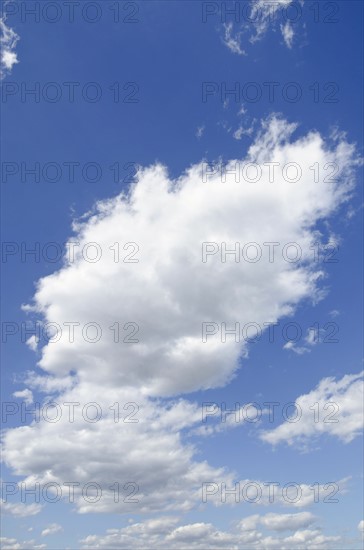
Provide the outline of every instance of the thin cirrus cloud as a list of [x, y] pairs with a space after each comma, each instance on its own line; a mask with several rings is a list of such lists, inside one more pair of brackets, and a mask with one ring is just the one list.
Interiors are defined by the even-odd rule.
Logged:
[[234, 32], [233, 23], [229, 22], [223, 24], [224, 31], [223, 42], [229, 50], [233, 53], [240, 55], [246, 55], [246, 52], [242, 49], [241, 44], [242, 37], [243, 33], [242, 31], [238, 32]]
[[[224, 22], [222, 26], [223, 31], [222, 36], [222, 42], [232, 53], [243, 56], [247, 55], [246, 49], [249, 44], [254, 44], [263, 39], [270, 28], [274, 30], [277, 26], [277, 20], [285, 21], [279, 27], [284, 43], [291, 50], [295, 39], [295, 32], [291, 22], [287, 17], [283, 16], [282, 10], [288, 9], [293, 0], [279, 0], [272, 2], [265, 0], [252, 0], [248, 5], [248, 10], [242, 14], [246, 16], [239, 15], [243, 18], [239, 25], [232, 23], [234, 21]], [[234, 9], [246, 7], [246, 4], [236, 4]]]
[[[192, 166], [178, 180], [172, 181], [164, 167], [157, 164], [139, 171], [137, 182], [128, 192], [97, 204], [95, 210], [74, 225], [75, 236], [70, 240], [79, 242], [73, 262], [66, 260], [62, 269], [40, 280], [32, 304], [25, 310], [63, 328], [75, 322], [73, 343], [64, 329], [58, 339], [41, 347], [38, 374], [30, 374], [27, 380], [31, 389], [43, 389], [60, 404], [63, 414], [56, 424], [43, 421], [5, 431], [3, 456], [8, 466], [29, 484], [36, 483], [97, 480], [105, 491], [105, 498], [89, 505], [76, 490], [75, 502], [78, 512], [134, 512], [186, 511], [201, 503], [201, 483], [212, 480], [232, 486], [237, 477], [234, 473], [196, 459], [197, 447], [184, 439], [184, 429], [194, 429], [201, 420], [195, 404], [175, 397], [197, 390], [224, 386], [232, 380], [248, 352], [247, 346], [232, 339], [223, 343], [217, 334], [203, 342], [201, 336], [201, 322], [271, 323], [293, 313], [303, 299], [320, 300], [320, 282], [324, 274], [311, 257], [310, 244], [318, 239], [316, 224], [331, 215], [348, 200], [355, 183], [355, 171], [358, 163], [355, 147], [338, 135], [336, 142], [325, 141], [317, 131], [292, 139], [297, 126], [275, 115], [264, 121], [243, 163], [258, 163], [263, 175], [256, 183], [238, 181], [230, 172], [224, 182], [216, 170], [205, 182], [199, 165]], [[266, 257], [256, 263], [228, 261], [223, 263], [217, 254], [202, 262], [202, 242], [238, 242], [297, 242], [303, 251], [303, 262], [289, 264], [280, 254], [273, 263]], [[99, 403], [104, 414], [98, 423], [88, 424], [79, 416], [70, 424], [66, 412], [65, 402]], [[139, 504], [115, 503], [108, 487], [120, 479], [136, 483], [139, 488]], [[110, 328], [117, 321], [136, 323], [139, 328], [138, 343], [115, 343]], [[298, 164], [302, 170], [302, 178], [294, 183], [278, 176], [272, 183], [269, 178], [271, 162]], [[138, 423], [115, 423], [110, 407], [116, 402], [137, 404]], [[335, 162], [340, 168], [340, 179], [336, 182], [315, 181], [310, 167], [316, 162], [321, 166]], [[115, 262], [113, 244], [133, 242], [139, 246], [138, 263]], [[101, 259], [94, 263], [85, 261], [80, 251], [85, 243], [99, 243], [102, 251]], [[82, 326], [95, 321], [102, 329], [102, 337], [93, 344], [82, 338]], [[308, 486], [302, 486], [303, 498], [295, 506], [309, 505], [314, 497]], [[231, 170], [239, 162], [233, 159], [227, 166]], [[262, 500], [263, 505], [269, 503], [268, 494]]]
[[291, 24], [288, 20], [284, 25], [280, 25], [280, 27], [284, 41], [286, 45], [289, 49], [291, 49], [293, 44], [294, 32]]

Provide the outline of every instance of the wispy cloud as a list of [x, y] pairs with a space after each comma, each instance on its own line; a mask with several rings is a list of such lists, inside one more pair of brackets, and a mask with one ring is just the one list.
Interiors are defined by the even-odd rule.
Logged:
[[297, 410], [303, 412], [299, 422], [293, 422], [287, 421], [273, 430], [266, 431], [260, 436], [263, 440], [274, 445], [281, 443], [307, 447], [313, 439], [325, 434], [329, 434], [336, 437], [346, 443], [361, 435], [363, 428], [363, 373], [352, 375], [346, 375], [337, 381], [333, 378], [324, 378], [314, 390], [297, 398], [295, 402]]
[[291, 24], [288, 20], [284, 25], [280, 25], [280, 27], [284, 41], [286, 45], [289, 49], [291, 49], [293, 44], [294, 32]]
[[20, 38], [18, 34], [11, 28], [6, 25], [6, 18], [4, 14], [0, 19], [0, 41], [1, 49], [0, 72], [0, 78], [2, 79], [10, 73], [12, 69], [15, 64], [19, 63], [15, 50], [17, 42]]
[[232, 21], [229, 23], [223, 23], [224, 31], [223, 42], [228, 48], [232, 53], [239, 55], [246, 55], [246, 53], [241, 47], [241, 41], [243, 33], [241, 32], [234, 32], [233, 25]]
[[[249, 7], [248, 16], [245, 21], [238, 23], [232, 21], [224, 22], [222, 26], [223, 32], [222, 40], [232, 53], [240, 55], [247, 55], [246, 46], [254, 44], [262, 40], [267, 33], [269, 29], [276, 29], [278, 25], [278, 21], [281, 20], [282, 10], [287, 8], [293, 0], [278, 0], [274, 2], [263, 0], [251, 0]], [[291, 21], [285, 19], [285, 22], [280, 24], [280, 28], [286, 47], [292, 49], [295, 33]]]
[[62, 526], [56, 523], [53, 523], [48, 526], [41, 532], [41, 536], [47, 536], [55, 534], [63, 530]]

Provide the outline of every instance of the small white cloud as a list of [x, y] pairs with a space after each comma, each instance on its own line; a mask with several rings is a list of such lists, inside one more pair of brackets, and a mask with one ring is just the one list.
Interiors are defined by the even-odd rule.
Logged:
[[292, 48], [293, 40], [294, 36], [294, 32], [291, 24], [288, 20], [285, 24], [280, 26], [280, 27], [284, 41], [287, 47], [290, 49]]
[[14, 64], [18, 63], [17, 56], [15, 52], [7, 50], [5, 50], [2, 54], [2, 62], [7, 70], [11, 70]]
[[247, 136], [251, 136], [253, 132], [254, 129], [253, 126], [252, 126], [248, 128], [244, 128], [241, 124], [236, 131], [233, 134], [234, 139], [239, 140], [245, 135]]
[[239, 127], [233, 134], [234, 139], [239, 140], [242, 138], [244, 131], [242, 126], [239, 126]]
[[307, 445], [310, 439], [317, 437], [326, 433], [336, 437], [344, 442], [348, 443], [361, 434], [363, 429], [363, 372], [353, 375], [346, 375], [337, 381], [333, 378], [324, 378], [314, 390], [297, 398], [295, 402], [296, 410], [301, 413], [299, 421], [295, 422], [286, 421], [275, 429], [263, 432], [260, 438], [273, 445], [284, 442], [290, 445]]
[[317, 344], [319, 339], [319, 330], [316, 328], [313, 327], [308, 329], [307, 334], [305, 338], [306, 343], [311, 346], [313, 346]]
[[24, 390], [14, 392], [13, 395], [15, 397], [21, 399], [23, 399], [26, 404], [29, 405], [33, 403], [33, 395], [32, 391], [28, 389], [24, 389]]
[[241, 40], [242, 32], [238, 32], [233, 35], [233, 22], [223, 24], [224, 29], [224, 33], [223, 42], [229, 49], [233, 53], [239, 55], [246, 55], [245, 51], [241, 47]]
[[357, 527], [360, 532], [361, 530], [364, 534], [364, 519], [360, 521]]
[[198, 139], [200, 139], [202, 136], [205, 130], [205, 126], [203, 125], [198, 127], [195, 134]]
[[31, 335], [26, 342], [26, 343], [31, 350], [33, 351], [37, 351], [39, 340], [35, 335]]
[[339, 316], [340, 315], [340, 311], [336, 309], [329, 311], [329, 313], [330, 317], [335, 318]]
[[15, 51], [14, 51], [19, 38], [15, 31], [6, 25], [5, 17], [0, 18], [0, 42], [1, 48], [0, 71], [0, 78], [3, 79], [6, 75], [10, 73], [14, 65], [18, 63], [17, 55]]
[[41, 532], [41, 536], [47, 536], [55, 534], [63, 530], [63, 527], [60, 525], [56, 523], [52, 523], [54, 524], [51, 524], [45, 529]]
[[317, 344], [319, 340], [320, 331], [314, 327], [310, 327], [307, 331], [306, 337], [304, 338], [305, 346], [297, 346], [295, 342], [291, 341], [287, 342], [283, 347], [283, 349], [290, 350], [299, 355], [303, 355], [303, 354], [311, 352], [311, 348]]
[[30, 504], [20, 503], [9, 503], [1, 500], [1, 512], [5, 514], [9, 514], [15, 517], [24, 517], [33, 516], [37, 514], [41, 511], [42, 505], [35, 503]]
[[311, 351], [309, 348], [302, 346], [298, 346], [292, 341], [290, 341], [285, 344], [284, 343], [283, 349], [292, 351], [298, 355], [302, 355]]
[[277, 531], [295, 531], [298, 529], [306, 528], [316, 521], [316, 517], [310, 512], [301, 512], [294, 514], [287, 514], [269, 513], [263, 516], [257, 515], [253, 515], [246, 518], [239, 523], [239, 527], [243, 530], [254, 530], [259, 524], [270, 530]]

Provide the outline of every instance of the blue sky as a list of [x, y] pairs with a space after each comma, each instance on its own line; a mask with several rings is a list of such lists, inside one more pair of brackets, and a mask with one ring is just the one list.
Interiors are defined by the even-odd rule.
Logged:
[[[84, 446], [71, 423], [41, 423], [18, 432], [19, 415], [9, 416], [5, 422], [3, 481], [74, 481], [107, 483], [104, 473], [111, 469], [114, 481], [138, 481], [145, 505], [87, 507], [81, 496], [75, 505], [65, 501], [26, 510], [4, 505], [3, 530], [4, 548], [344, 548], [361, 549], [359, 523], [363, 518], [362, 485], [362, 438], [360, 431], [362, 348], [362, 173], [359, 159], [362, 155], [362, 2], [284, 2], [273, 19], [264, 19], [267, 2], [257, 2], [260, 18], [255, 26], [242, 16], [253, 11], [254, 2], [151, 1], [78, 3], [73, 23], [63, 2], [47, 3], [58, 5], [59, 21], [51, 23], [52, 6], [36, 20], [26, 9], [41, 2], [3, 2], [3, 52], [17, 55], [3, 58], [1, 87], [2, 145], [3, 253], [14, 243], [16, 253], [3, 257], [3, 323], [16, 323], [20, 332], [7, 338], [2, 353], [2, 399], [20, 404], [26, 395], [12, 396], [28, 388], [34, 402], [95, 401], [106, 409], [116, 401], [140, 403], [140, 421], [133, 433], [133, 425], [76, 424], [85, 434]], [[268, 505], [201, 503], [201, 480], [218, 484], [250, 480], [311, 485], [339, 483], [339, 502], [288, 506], [276, 501]], [[35, 351], [20, 338], [21, 322], [34, 321], [138, 322], [141, 351], [100, 344], [97, 351], [76, 339], [76, 345], [40, 343]], [[306, 179], [316, 158], [341, 165], [339, 179], [334, 186], [320, 180], [316, 187], [276, 182], [277, 192], [228, 183], [222, 196], [219, 172], [222, 162], [287, 159], [302, 166]], [[201, 242], [298, 241], [309, 258], [317, 230], [317, 240], [337, 246], [336, 263], [308, 261], [295, 279], [281, 255], [274, 263], [221, 263], [219, 253], [201, 262]], [[206, 401], [229, 407], [255, 402], [264, 410], [266, 402], [315, 404], [338, 403], [339, 424], [313, 424], [311, 410], [297, 424], [286, 423], [280, 414], [271, 425], [264, 413], [260, 422], [225, 427], [216, 415], [201, 423], [201, 407]], [[57, 243], [63, 247], [68, 240], [102, 243], [103, 260], [95, 264], [77, 259], [74, 266], [28, 256], [22, 260], [21, 247]], [[249, 345], [219, 342], [221, 323], [270, 321], [274, 317], [280, 323], [273, 343], [264, 331], [260, 341]], [[109, 244], [135, 242], [140, 246], [138, 264], [109, 264]], [[39, 182], [23, 170], [37, 163], [41, 169], [53, 162], [61, 171], [57, 182], [41, 174]], [[288, 350], [281, 328], [291, 321], [302, 327], [302, 338]], [[204, 188], [196, 173], [199, 162], [216, 163], [216, 178]], [[219, 323], [219, 333], [202, 348], [200, 330], [202, 321]], [[129, 201], [135, 212], [118, 208], [120, 192], [128, 193], [135, 165], [145, 169], [136, 176]], [[48, 390], [47, 377], [58, 382], [73, 373], [75, 386]], [[39, 102], [31, 94], [23, 101], [21, 90], [39, 87]], [[98, 165], [99, 177], [92, 183], [93, 171], [81, 172], [90, 162]], [[319, 326], [319, 343], [311, 345], [308, 330]], [[223, 13], [226, 6], [245, 10], [240, 17]], [[241, 96], [221, 96], [221, 90], [236, 87]], [[69, 100], [67, 82], [76, 83], [74, 101]], [[295, 89], [303, 93], [295, 103], [287, 100]], [[309, 277], [319, 269], [325, 273], [315, 284]], [[337, 342], [323, 342], [333, 328]], [[285, 27], [292, 13], [299, 9], [297, 20]], [[36, 310], [25, 313], [23, 304], [35, 304]], [[212, 94], [204, 97], [207, 82], [214, 86]], [[256, 102], [250, 100], [249, 91], [262, 94]], [[101, 93], [98, 101], [88, 101], [96, 89]], [[37, 281], [43, 278], [42, 291], [35, 296]], [[68, 165], [77, 162], [72, 182]], [[58, 101], [50, 101], [55, 90], [62, 92]], [[84, 20], [93, 17], [97, 6], [99, 22]], [[268, 83], [274, 83], [274, 97], [269, 96]], [[275, 430], [283, 423], [294, 431]], [[161, 528], [152, 523], [168, 517]], [[20, 503], [20, 492], [8, 502]], [[294, 133], [289, 131], [290, 123], [298, 123]], [[116, 82], [121, 96], [115, 102]], [[205, 425], [214, 433], [202, 434]], [[321, 135], [322, 148], [314, 136]], [[114, 20], [118, 4], [119, 22]]]

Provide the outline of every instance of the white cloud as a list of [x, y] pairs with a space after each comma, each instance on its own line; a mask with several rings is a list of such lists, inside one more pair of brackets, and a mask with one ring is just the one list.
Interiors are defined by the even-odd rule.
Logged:
[[[197, 449], [185, 441], [183, 429], [195, 429], [200, 419], [196, 406], [186, 400], [170, 400], [176, 395], [224, 385], [234, 377], [242, 358], [247, 358], [247, 346], [232, 339], [222, 342], [218, 334], [202, 343], [201, 326], [203, 321], [257, 323], [275, 322], [294, 311], [303, 299], [318, 299], [321, 273], [311, 258], [310, 244], [317, 240], [316, 223], [332, 214], [349, 196], [354, 183], [355, 148], [340, 138], [331, 148], [316, 131], [293, 141], [292, 134], [296, 126], [275, 116], [266, 120], [244, 159], [229, 161], [228, 169], [250, 162], [260, 163], [262, 179], [257, 183], [237, 182], [232, 174], [223, 183], [218, 173], [203, 182], [200, 165], [194, 165], [175, 182], [170, 179], [164, 166], [156, 165], [141, 170], [131, 192], [99, 203], [94, 212], [75, 225], [75, 240], [80, 242], [79, 252], [85, 243], [96, 242], [101, 246], [102, 256], [99, 262], [90, 263], [78, 252], [73, 263], [67, 261], [62, 269], [38, 282], [33, 308], [46, 321], [58, 323], [64, 329], [58, 341], [43, 346], [39, 363], [44, 375], [28, 373], [27, 385], [56, 393], [56, 402], [100, 403], [104, 417], [93, 425], [80, 418], [72, 424], [67, 419], [67, 408], [62, 405], [63, 418], [54, 424], [44, 421], [5, 432], [3, 456], [9, 466], [29, 483], [72, 480], [83, 482], [97, 480], [105, 491], [105, 498], [91, 505], [76, 494], [76, 507], [81, 512], [100, 511], [139, 512], [187, 510], [201, 502], [201, 483], [212, 480], [233, 485], [236, 475], [196, 459]], [[218, 253], [204, 263], [201, 256], [202, 242], [298, 242], [305, 253], [301, 264], [288, 263], [280, 256], [271, 264], [267, 256], [257, 263], [221, 261]], [[269, 182], [269, 162], [296, 162], [302, 167], [302, 179], [294, 183], [277, 177], [274, 183]], [[118, 480], [136, 482], [140, 487], [138, 505], [123, 502], [115, 503], [108, 487]], [[341, 168], [340, 184], [314, 182], [309, 167], [314, 163], [336, 162]], [[136, 402], [140, 406], [139, 423], [115, 423], [109, 407], [114, 403]], [[134, 242], [139, 244], [139, 263], [116, 262], [110, 247], [116, 242]], [[108, 328], [116, 323], [137, 322], [139, 343], [127, 343], [114, 341], [114, 332]], [[94, 320], [102, 329], [101, 340], [92, 344], [83, 339], [81, 327]], [[65, 324], [76, 321], [74, 342], [70, 342]], [[312, 491], [308, 490], [303, 502], [310, 502]]]
[[[59, 402], [82, 403], [76, 410], [74, 422], [70, 424], [66, 406], [61, 405], [62, 415], [58, 423], [41, 422], [9, 431], [7, 435], [5, 458], [20, 476], [31, 474], [25, 479], [26, 487], [32, 488], [38, 482], [42, 488], [47, 482], [59, 483], [66, 502], [68, 493], [64, 486], [64, 481], [71, 480], [79, 483], [74, 492], [76, 509], [81, 513], [101, 512], [124, 513], [143, 513], [179, 511], [185, 512], [202, 503], [202, 483], [213, 482], [219, 490], [206, 500], [217, 507], [221, 505], [221, 484], [225, 483], [228, 488], [236, 488], [237, 475], [222, 468], [211, 467], [207, 462], [195, 460], [196, 449], [184, 440], [181, 431], [197, 425], [201, 420], [201, 412], [198, 407], [182, 399], [168, 405], [162, 401], [151, 401], [130, 388], [109, 390], [106, 397], [102, 387], [82, 385], [63, 395]], [[285, 499], [278, 487], [275, 493], [275, 500], [278, 505], [300, 508], [311, 505], [314, 500], [314, 493], [308, 484], [300, 484], [301, 498], [292, 504], [288, 499], [296, 498], [296, 492]], [[98, 423], [87, 424], [81, 415], [82, 405], [92, 400], [100, 405], [103, 417]], [[82, 496], [82, 488], [90, 481], [98, 483], [102, 492], [102, 498], [94, 503], [87, 502]], [[253, 481], [262, 491], [258, 504], [266, 507], [269, 503], [270, 488], [261, 480], [244, 479], [239, 482], [242, 489]], [[132, 399], [140, 406], [134, 418], [140, 421], [136, 423], [124, 423], [123, 419], [130, 411], [124, 412], [123, 405]], [[135, 496], [138, 502], [130, 502], [124, 498], [128, 492], [123, 489], [123, 483], [135, 483], [138, 487]], [[115, 402], [119, 402], [122, 419], [115, 424], [113, 410], [108, 410]], [[115, 492], [109, 488], [122, 479], [119, 502], [115, 502]], [[229, 498], [226, 505], [235, 505], [235, 500]], [[345, 481], [339, 481], [340, 491], [345, 487]]]
[[255, 515], [246, 518], [240, 523], [241, 529], [255, 529], [258, 524], [270, 530], [279, 531], [296, 531], [296, 530], [308, 527], [316, 521], [316, 517], [310, 512], [301, 512], [294, 514], [285, 514], [269, 513], [263, 516]]
[[[46, 377], [38, 374], [33, 371], [27, 371], [26, 375], [22, 381], [33, 389], [42, 392], [51, 394], [57, 392], [64, 391], [73, 387], [77, 379], [73, 376], [58, 377], [48, 376]], [[18, 379], [15, 381], [19, 382], [22, 380]]]
[[294, 342], [290, 341], [285, 344], [284, 343], [283, 349], [292, 351], [299, 355], [302, 355], [311, 351], [309, 348], [301, 346], [297, 346]]
[[47, 536], [55, 534], [63, 530], [62, 526], [56, 523], [53, 523], [48, 526], [41, 532], [41, 536]]
[[32, 351], [36, 351], [38, 346], [38, 338], [34, 335], [33, 335], [25, 342]]
[[12, 503], [1, 501], [0, 505], [2, 513], [9, 514], [16, 517], [24, 517], [33, 516], [37, 514], [41, 511], [42, 505], [35, 503], [28, 504], [22, 503]]
[[[192, 429], [190, 433], [194, 435], [205, 436], [209, 436], [213, 434], [220, 433], [230, 429], [237, 428], [243, 425], [247, 425], [252, 426], [252, 422], [256, 426], [261, 422], [260, 413], [256, 403], [247, 403], [239, 407], [237, 406], [233, 409], [234, 413], [228, 413], [227, 410], [220, 407], [215, 403], [211, 403], [203, 406], [198, 418], [203, 421], [203, 425]], [[269, 409], [261, 409], [261, 414], [269, 414]]]
[[233, 134], [234, 139], [239, 140], [241, 139], [243, 135], [249, 136], [252, 135], [252, 134], [254, 130], [253, 126], [252, 126], [248, 128], [244, 128], [241, 124]]
[[338, 381], [331, 377], [321, 380], [317, 387], [309, 393], [300, 396], [295, 400], [297, 410], [302, 411], [302, 415], [297, 422], [287, 421], [272, 430], [264, 432], [261, 436], [263, 440], [274, 445], [284, 442], [290, 445], [298, 444], [303, 446], [309, 444], [310, 440], [326, 433], [336, 437], [347, 444], [362, 433], [363, 425], [363, 372], [355, 375], [346, 375]]
[[18, 63], [17, 55], [14, 50], [19, 39], [19, 37], [15, 31], [11, 28], [6, 25], [6, 20], [4, 15], [0, 20], [0, 41], [1, 49], [0, 72], [0, 78], [3, 79], [6, 75], [10, 73], [14, 65]]
[[307, 344], [303, 346], [299, 346], [293, 341], [288, 341], [285, 345], [284, 343], [283, 349], [290, 350], [294, 352], [299, 355], [302, 355], [306, 353], [310, 353], [313, 346], [314, 346], [319, 342], [320, 334], [320, 330], [314, 327], [312, 327], [307, 330], [308, 331], [303, 341]]
[[43, 550], [47, 547], [45, 544], [37, 545], [34, 540], [28, 540], [21, 542], [14, 538], [0, 537], [0, 542], [2, 550], [29, 550], [30, 547], [33, 550]]
[[364, 520], [361, 520], [358, 525], [357, 527], [359, 531], [360, 531], [364, 532]]
[[[314, 297], [321, 273], [314, 262], [309, 263], [311, 241], [316, 237], [314, 230], [317, 221], [328, 216], [348, 197], [352, 184], [352, 170], [355, 164], [353, 147], [342, 141], [331, 151], [318, 133], [312, 133], [289, 144], [295, 126], [275, 117], [266, 122], [245, 159], [228, 162], [228, 169], [236, 168], [237, 163], [257, 162], [261, 164], [263, 179], [255, 184], [235, 181], [232, 173], [223, 184], [218, 173], [203, 183], [200, 165], [192, 166], [177, 182], [170, 181], [165, 169], [160, 164], [141, 171], [129, 197], [121, 196], [98, 204], [97, 212], [75, 227], [81, 250], [86, 242], [99, 242], [103, 252], [100, 262], [88, 263], [79, 253], [74, 263], [39, 281], [35, 298], [35, 308], [48, 321], [57, 323], [64, 328], [59, 341], [43, 346], [39, 366], [56, 377], [68, 376], [73, 370], [82, 379], [110, 385], [130, 385], [141, 389], [145, 395], [170, 395], [223, 385], [230, 379], [237, 367], [242, 345], [230, 341], [222, 344], [218, 335], [204, 344], [201, 339], [202, 321], [216, 320], [265, 323], [293, 313], [295, 307], [303, 298]], [[202, 242], [209, 241], [234, 243], [238, 240], [245, 242], [298, 242], [306, 255], [307, 264], [291, 264], [280, 258], [270, 264], [267, 256], [257, 263], [221, 262], [219, 253], [203, 264], [201, 254]], [[302, 168], [302, 179], [295, 183], [281, 180], [269, 184], [267, 161], [280, 163], [297, 162]], [[309, 167], [315, 160], [321, 164], [337, 161], [341, 168], [340, 184], [314, 183]], [[124, 322], [133, 321], [139, 325], [138, 343], [121, 346], [113, 341], [114, 333], [108, 328], [120, 319]], [[139, 263], [114, 263], [114, 253], [108, 248], [115, 242], [135, 242], [140, 246]], [[82, 338], [82, 327], [95, 319], [102, 329], [102, 336], [98, 342], [91, 344]], [[70, 343], [65, 323], [75, 320], [81, 327], [75, 327], [75, 341]], [[120, 353], [124, 361], [120, 369]], [[229, 289], [223, 282], [229, 279]]]
[[284, 25], [280, 25], [280, 27], [286, 46], [290, 49], [292, 48], [294, 33], [291, 23], [288, 20]]
[[28, 389], [24, 389], [24, 390], [14, 392], [13, 395], [15, 397], [21, 399], [23, 399], [25, 403], [29, 405], [33, 403], [33, 395], [32, 391]]
[[[287, 526], [287, 530], [295, 531], [292, 535], [285, 537], [268, 536], [252, 528], [250, 518], [244, 518], [237, 527], [229, 532], [219, 530], [210, 523], [197, 523], [175, 526], [178, 520], [174, 518], [161, 518], [161, 520], [148, 520], [119, 529], [109, 529], [104, 536], [90, 535], [81, 541], [83, 549], [104, 548], [111, 549], [131, 549], [136, 548], [143, 550], [153, 548], [173, 550], [200, 550], [213, 549], [220, 550], [224, 549], [235, 550], [242, 548], [247, 549], [262, 549], [293, 550], [297, 549], [314, 550], [323, 550], [345, 542], [339, 536], [327, 536], [319, 529], [314, 530], [295, 528], [295, 524], [305, 525], [312, 522], [312, 518], [306, 517], [302, 514], [291, 514], [292, 526]], [[276, 525], [287, 523], [289, 515], [284, 515], [280, 521], [278, 514], [271, 514], [272, 519], [264, 525], [266, 516], [254, 516], [254, 523], [261, 523], [267, 529], [280, 530]]]
[[[57, 402], [81, 403], [75, 414], [75, 422], [70, 424], [67, 406], [62, 405], [62, 416], [58, 423], [38, 422], [30, 426], [24, 426], [7, 434], [13, 439], [4, 459], [15, 466], [19, 475], [31, 474], [25, 480], [27, 487], [33, 487], [37, 481], [42, 485], [52, 481], [62, 486], [66, 480], [76, 480], [81, 484], [75, 491], [75, 501], [78, 511], [83, 513], [94, 512], [137, 512], [144, 513], [168, 509], [188, 510], [201, 501], [201, 486], [206, 480], [215, 479], [219, 482], [233, 483], [232, 474], [225, 472], [223, 468], [212, 468], [206, 462], [194, 460], [195, 449], [182, 441], [180, 431], [201, 421], [201, 412], [197, 406], [183, 400], [167, 404], [157, 401], [150, 401], [134, 388], [108, 389], [107, 396], [103, 387], [83, 384], [66, 393]], [[86, 423], [81, 413], [84, 404], [93, 401], [101, 406], [103, 419], [95, 424]], [[81, 488], [90, 480], [100, 484], [103, 494], [101, 500], [93, 504], [82, 498]], [[140, 487], [136, 495], [138, 503], [128, 502], [124, 497], [129, 493], [122, 488], [126, 482], [136, 483]], [[123, 408], [125, 403], [136, 402], [140, 408], [133, 418], [137, 423], [124, 422], [125, 416], [135, 409]], [[109, 487], [121, 480], [120, 501], [115, 503], [115, 494]], [[109, 409], [115, 402], [120, 403], [121, 422], [115, 422], [114, 411]], [[29, 457], [24, 451], [24, 447], [29, 451]]]
[[336, 309], [329, 311], [329, 313], [330, 317], [335, 318], [339, 316], [340, 315], [340, 311]]
[[249, 20], [252, 21], [255, 28], [255, 35], [251, 36], [250, 41], [253, 43], [261, 39], [267, 31], [270, 25], [274, 25], [276, 19], [282, 8], [287, 8], [292, 1], [293, 0], [277, 0], [274, 2], [270, 2], [266, 0], [252, 0]]
[[241, 47], [241, 40], [242, 32], [238, 32], [234, 34], [233, 29], [233, 25], [230, 21], [230, 23], [224, 23], [223, 25], [224, 29], [224, 33], [223, 42], [229, 49], [233, 53], [240, 55], [246, 55], [245, 51]]
[[[291, 0], [276, 0], [275, 2], [264, 0], [251, 0], [249, 5], [248, 16], [244, 16], [246, 20], [238, 26], [231, 21], [223, 23], [223, 41], [231, 52], [241, 55], [247, 55], [247, 53], [242, 47], [243, 38], [246, 37], [246, 42], [253, 44], [261, 40], [265, 36], [269, 29], [276, 30], [278, 21], [284, 21], [279, 26], [285, 45], [291, 50], [295, 34], [291, 21], [286, 16], [285, 11], [293, 1]], [[248, 39], [248, 35], [253, 27], [253, 32]]]
[[201, 126], [199, 126], [196, 131], [196, 134], [195, 134], [197, 138], [201, 138], [205, 130], [205, 126], [203, 125]]
[[306, 343], [311, 346], [313, 346], [317, 344], [319, 337], [319, 330], [313, 327], [307, 330], [307, 334], [305, 338]]
[[17, 550], [21, 549], [21, 546], [16, 539], [12, 538], [4, 537], [0, 537], [1, 548], [4, 550]]

